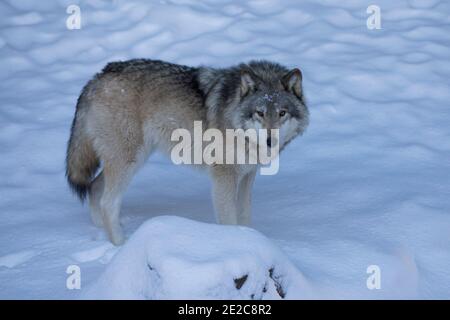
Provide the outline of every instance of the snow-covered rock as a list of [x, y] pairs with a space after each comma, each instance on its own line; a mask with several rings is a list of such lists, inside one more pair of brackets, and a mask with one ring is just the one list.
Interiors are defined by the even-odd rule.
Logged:
[[260, 233], [250, 228], [237, 226], [227, 226], [197, 222], [188, 219], [170, 216], [164, 216], [151, 219], [145, 223], [137, 230], [113, 259], [100, 278], [84, 290], [82, 298], [109, 299], [272, 299], [309, 297], [311, 292], [305, 279], [282, 252]]

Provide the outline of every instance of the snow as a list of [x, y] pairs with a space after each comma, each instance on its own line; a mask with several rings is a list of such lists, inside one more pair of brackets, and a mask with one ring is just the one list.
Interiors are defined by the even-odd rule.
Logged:
[[[65, 149], [77, 97], [82, 87], [90, 77], [109, 61], [141, 57], [161, 59], [183, 64], [222, 67], [257, 58], [271, 59], [302, 70], [304, 87], [311, 114], [310, 126], [306, 134], [289, 145], [281, 156], [279, 173], [273, 176], [257, 176], [254, 190], [252, 227], [270, 240], [254, 234], [254, 246], [276, 246], [287, 256], [279, 263], [296, 266], [290, 274], [300, 273], [314, 289], [315, 298], [450, 298], [450, 85], [450, 58], [449, 2], [444, 0], [420, 1], [390, 1], [284, 0], [236, 1], [232, 0], [96, 1], [57, 0], [51, 1], [5, 0], [0, 3], [0, 246], [0, 298], [76, 298], [120, 265], [120, 255], [174, 257], [159, 251], [147, 252], [156, 236], [150, 233], [133, 233], [147, 220], [151, 232], [153, 223], [163, 223], [165, 232], [188, 236], [194, 241], [200, 241], [184, 228], [192, 222], [181, 223], [176, 220], [154, 220], [158, 216], [178, 216], [206, 223], [214, 222], [209, 181], [205, 175], [189, 168], [176, 166], [160, 155], [153, 156], [135, 178], [125, 196], [122, 209], [122, 222], [130, 242], [140, 238], [150, 239], [146, 246], [126, 245], [123, 251], [110, 245], [103, 232], [91, 224], [87, 206], [81, 206], [69, 191], [64, 178]], [[81, 30], [66, 30], [67, 6], [77, 4], [81, 7], [82, 21]], [[71, 265], [80, 265], [82, 284], [81, 291], [66, 289], [67, 267]], [[381, 29], [368, 30], [366, 8], [374, 3], [381, 8]], [[366, 287], [367, 267], [378, 265], [381, 271], [381, 290], [370, 290]], [[206, 270], [217, 274], [209, 283], [218, 283], [230, 269], [223, 269], [218, 256]], [[210, 235], [214, 226], [195, 225]], [[255, 255], [252, 261], [271, 257]], [[236, 269], [243, 268], [244, 264], [235, 263]], [[168, 241], [164, 248], [177, 245]], [[167, 290], [175, 290], [170, 281]], [[193, 273], [203, 267], [195, 265]], [[228, 232], [217, 231], [227, 238]], [[274, 248], [274, 256], [282, 255]], [[198, 296], [205, 292], [193, 291]]]
[[238, 226], [226, 226], [196, 222], [185, 218], [166, 216], [152, 219], [143, 224], [132, 236], [110, 263], [102, 275], [82, 293], [81, 298], [86, 299], [251, 299], [311, 298], [313, 292], [299, 271], [295, 268], [284, 254], [260, 233], [250, 228]]

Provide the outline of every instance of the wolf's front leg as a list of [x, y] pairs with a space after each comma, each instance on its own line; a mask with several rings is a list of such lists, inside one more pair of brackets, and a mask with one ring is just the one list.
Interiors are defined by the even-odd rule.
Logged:
[[251, 222], [251, 197], [253, 185], [256, 173], [256, 169], [246, 174], [240, 179], [238, 187], [238, 207], [239, 211], [238, 218], [238, 224], [241, 225], [249, 226]]
[[213, 201], [215, 209], [217, 222], [221, 224], [230, 224], [234, 225], [238, 224], [238, 214], [239, 212], [237, 204], [237, 199], [238, 181], [237, 176], [233, 169], [224, 167], [216, 167], [212, 169], [213, 191]]

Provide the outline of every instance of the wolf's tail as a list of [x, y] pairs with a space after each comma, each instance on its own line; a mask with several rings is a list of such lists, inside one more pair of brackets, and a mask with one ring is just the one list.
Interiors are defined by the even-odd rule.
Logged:
[[69, 185], [74, 193], [79, 197], [82, 202], [84, 201], [88, 192], [93, 178], [98, 168], [100, 163], [93, 147], [91, 139], [88, 137], [85, 129], [87, 105], [83, 101], [83, 93], [78, 100], [76, 113], [71, 128], [71, 135], [68, 144], [66, 159], [66, 175]]

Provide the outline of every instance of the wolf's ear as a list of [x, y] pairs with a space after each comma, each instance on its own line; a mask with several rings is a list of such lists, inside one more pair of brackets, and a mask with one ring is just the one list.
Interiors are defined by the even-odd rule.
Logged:
[[247, 69], [242, 69], [240, 74], [241, 80], [240, 88], [241, 92], [241, 97], [242, 97], [246, 96], [249, 92], [253, 91], [256, 87], [256, 77], [252, 71], [253, 70]]
[[290, 92], [295, 94], [297, 97], [301, 97], [302, 85], [301, 86], [302, 79], [302, 75], [301, 71], [297, 68], [295, 68], [282, 77], [281, 82], [286, 90]]

